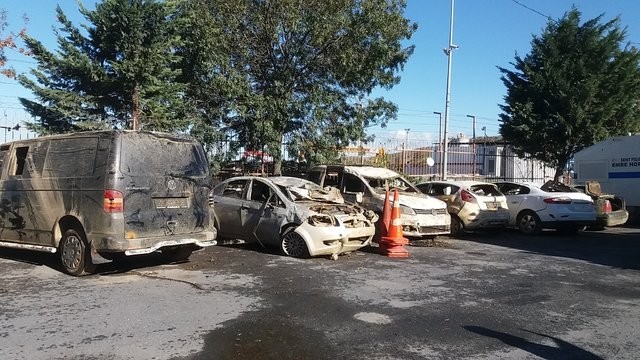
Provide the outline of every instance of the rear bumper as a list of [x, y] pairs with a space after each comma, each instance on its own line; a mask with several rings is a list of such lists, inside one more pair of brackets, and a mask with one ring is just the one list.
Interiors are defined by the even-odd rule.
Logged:
[[596, 225], [602, 227], [608, 227], [622, 225], [626, 223], [628, 219], [629, 215], [628, 211], [624, 210], [619, 210], [608, 213], [598, 214], [596, 222]]
[[216, 243], [216, 230], [196, 233], [156, 237], [146, 238], [126, 239], [109, 234], [91, 234], [88, 237], [91, 242], [93, 250], [98, 253], [123, 253], [128, 256], [135, 255], [149, 254], [164, 247], [185, 246], [189, 245], [201, 248], [218, 244]]
[[463, 218], [464, 214], [459, 214], [464, 224], [465, 229], [470, 230], [484, 229], [495, 228], [503, 228], [507, 226], [509, 222], [510, 216], [508, 211], [479, 211], [476, 216], [468, 216], [465, 218]]

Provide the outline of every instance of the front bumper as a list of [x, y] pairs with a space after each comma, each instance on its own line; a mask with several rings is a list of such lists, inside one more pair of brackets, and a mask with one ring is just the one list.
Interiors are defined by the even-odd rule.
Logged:
[[329, 226], [325, 227], [319, 226], [314, 226], [306, 222], [297, 227], [295, 231], [303, 237], [306, 241], [310, 256], [332, 255], [345, 253], [354, 251], [370, 244], [375, 233], [375, 228], [374, 224], [369, 223], [369, 226], [363, 227], [349, 228], [342, 226]]
[[403, 236], [408, 237], [417, 237], [432, 236], [450, 234], [451, 218], [447, 212], [443, 214], [420, 214], [412, 215], [402, 214], [401, 217], [403, 233]]

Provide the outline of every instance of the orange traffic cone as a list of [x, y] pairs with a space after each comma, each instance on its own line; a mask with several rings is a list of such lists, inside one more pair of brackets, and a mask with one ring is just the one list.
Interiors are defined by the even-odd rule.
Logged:
[[383, 237], [387, 236], [387, 235], [391, 220], [391, 208], [389, 196], [389, 190], [387, 189], [386, 191], [382, 215], [378, 223], [378, 237], [375, 238], [374, 241], [377, 242]]
[[408, 244], [408, 240], [402, 236], [402, 228], [398, 190], [396, 188], [394, 195], [393, 207], [391, 214], [391, 222], [386, 235], [382, 237], [379, 244], [380, 252], [383, 255], [390, 257], [403, 258], [408, 257], [408, 253], [404, 246], [404, 245]]

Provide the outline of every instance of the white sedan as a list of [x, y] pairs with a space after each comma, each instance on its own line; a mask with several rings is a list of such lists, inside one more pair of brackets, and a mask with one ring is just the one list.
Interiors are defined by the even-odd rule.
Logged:
[[510, 225], [518, 228], [524, 234], [538, 234], [545, 228], [549, 228], [567, 232], [575, 232], [587, 226], [594, 225], [596, 221], [596, 213], [593, 200], [587, 195], [558, 182], [550, 181], [541, 186], [529, 183], [500, 182], [496, 183], [500, 191], [506, 196], [510, 215]]

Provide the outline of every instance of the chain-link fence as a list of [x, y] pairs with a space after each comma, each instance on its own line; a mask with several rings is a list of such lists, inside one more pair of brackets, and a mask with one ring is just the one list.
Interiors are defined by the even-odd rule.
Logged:
[[[552, 179], [556, 170], [539, 161], [520, 157], [515, 154], [510, 146], [495, 137], [486, 137], [471, 139], [460, 137], [448, 144], [446, 158], [446, 171], [448, 179], [470, 179], [492, 181], [502, 180], [509, 181], [542, 182]], [[378, 137], [373, 142], [345, 147], [339, 163], [346, 165], [357, 165], [385, 167], [413, 178], [424, 180], [440, 178], [444, 168], [444, 159], [443, 146], [428, 140], [416, 140]], [[245, 174], [261, 174], [270, 175], [273, 171], [272, 160], [268, 154], [261, 155], [256, 152], [241, 151], [229, 164], [222, 166], [221, 177]], [[286, 159], [283, 163], [282, 174], [302, 176], [308, 164], [299, 162], [295, 159]], [[286, 144], [283, 144], [283, 153], [286, 153]]]

